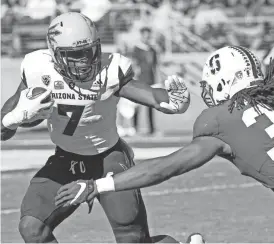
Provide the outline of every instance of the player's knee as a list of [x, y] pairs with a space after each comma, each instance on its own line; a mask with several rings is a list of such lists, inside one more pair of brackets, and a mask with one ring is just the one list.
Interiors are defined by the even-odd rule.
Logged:
[[139, 208], [129, 214], [125, 215], [124, 218], [120, 218], [118, 222], [116, 218], [116, 220], [115, 224], [113, 227], [113, 231], [117, 242], [120, 243], [144, 243], [149, 237], [148, 225], [146, 212], [144, 207], [139, 207]]
[[120, 226], [132, 226], [130, 225], [144, 226], [147, 222], [147, 215], [145, 206], [140, 192], [138, 191], [131, 192], [127, 194], [121, 195], [120, 194], [120, 199], [124, 200], [121, 202], [127, 203], [131, 202], [133, 204], [125, 204], [121, 209], [117, 209], [113, 215], [112, 221], [115, 222], [115, 225]]
[[149, 238], [149, 234], [148, 229], [140, 226], [130, 225], [126, 225], [128, 226], [118, 226], [112, 229], [117, 243], [146, 243]]
[[136, 208], [131, 211], [127, 211], [123, 213], [117, 214], [118, 213], [113, 214], [113, 218], [112, 219], [114, 223], [115, 221], [115, 225], [120, 226], [127, 226], [131, 225], [135, 223], [139, 213], [137, 212], [140, 211]]
[[41, 221], [33, 217], [29, 216], [25, 216], [20, 220], [19, 227], [19, 231], [21, 235], [25, 242], [40, 243], [47, 242], [51, 240], [53, 235], [49, 227], [47, 226]]

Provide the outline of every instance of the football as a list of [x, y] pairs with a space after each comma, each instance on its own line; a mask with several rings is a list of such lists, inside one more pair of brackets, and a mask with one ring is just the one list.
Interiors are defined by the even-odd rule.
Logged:
[[[31, 89], [30, 89], [28, 93], [27, 94], [27, 98], [31, 100], [34, 99], [42, 94], [48, 90], [42, 87], [35, 87]], [[40, 102], [42, 103], [46, 103], [51, 101], [51, 95], [48, 96]]]
[[[31, 100], [36, 98], [37, 97], [41, 95], [46, 91], [48, 91], [45, 88], [41, 87], [35, 87], [31, 89], [30, 89], [28, 93], [27, 94], [27, 98]], [[37, 120], [31, 123], [24, 123], [20, 125], [20, 127], [29, 128], [34, 127], [43, 122], [42, 118], [41, 120]], [[51, 101], [51, 94], [41, 101], [41, 103], [46, 103]]]

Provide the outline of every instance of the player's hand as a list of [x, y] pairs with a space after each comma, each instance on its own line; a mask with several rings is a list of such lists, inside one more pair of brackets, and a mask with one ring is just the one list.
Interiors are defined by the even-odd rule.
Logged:
[[11, 112], [4, 116], [3, 120], [2, 121], [4, 126], [8, 128], [21, 125], [23, 123], [30, 123], [37, 120], [42, 119], [48, 119], [52, 113], [54, 101], [52, 99], [48, 102], [44, 103], [41, 103], [44, 99], [51, 95], [51, 90], [48, 90], [39, 96], [35, 97], [36, 98], [30, 99], [28, 98], [28, 94], [32, 92], [30, 90], [34, 88], [29, 88], [22, 91], [21, 92], [19, 100], [15, 108]]
[[93, 180], [77, 180], [79, 181], [74, 181], [63, 186], [59, 189], [55, 198], [55, 205], [58, 206], [66, 207], [72, 205], [78, 205], [85, 202], [89, 205], [89, 213], [91, 210], [94, 198], [98, 195], [98, 193], [96, 185]]
[[190, 94], [182, 78], [178, 76], [174, 75], [170, 76], [169, 75], [166, 81], [165, 79], [165, 87], [168, 93], [169, 99], [169, 103], [164, 102], [160, 103], [160, 107], [161, 107], [163, 112], [172, 113], [183, 113], [188, 109], [190, 102]]

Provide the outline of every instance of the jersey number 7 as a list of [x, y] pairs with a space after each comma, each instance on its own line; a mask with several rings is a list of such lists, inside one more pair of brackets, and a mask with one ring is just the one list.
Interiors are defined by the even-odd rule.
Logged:
[[[66, 116], [66, 117], [70, 118], [68, 122], [64, 130], [63, 134], [65, 135], [72, 136], [74, 133], [77, 127], [81, 117], [84, 110], [85, 106], [81, 106], [69, 105], [58, 104], [58, 114], [62, 116]], [[72, 112], [71, 117], [69, 117], [67, 114], [67, 112]]]
[[[243, 121], [247, 127], [251, 126], [251, 125], [256, 123], [256, 117], [260, 116], [261, 115], [257, 113], [254, 108], [250, 108], [245, 111], [244, 112], [242, 118]], [[265, 114], [267, 117], [272, 123], [272, 125], [271, 125], [265, 129], [266, 133], [268, 134], [271, 139], [274, 138], [274, 111], [270, 111], [260, 106], [259, 108], [262, 114]], [[267, 151], [267, 153], [272, 160], [274, 161], [274, 148], [271, 148], [271, 149]]]

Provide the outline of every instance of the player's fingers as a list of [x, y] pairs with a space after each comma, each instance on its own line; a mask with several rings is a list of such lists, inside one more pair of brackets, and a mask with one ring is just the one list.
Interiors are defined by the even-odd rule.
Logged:
[[168, 76], [167, 80], [165, 80], [165, 86], [167, 90], [168, 91], [173, 90], [177, 90], [178, 89], [176, 85], [174, 85], [175, 82], [174, 81], [172, 77], [173, 76]]
[[58, 201], [64, 197], [68, 196], [68, 194], [69, 196], [71, 192], [68, 190], [62, 192], [61, 193], [56, 195], [55, 197], [55, 201]]
[[55, 200], [55, 204], [58, 208], [58, 206], [62, 206], [65, 207], [70, 205], [70, 201], [74, 198], [73, 197], [72, 195], [68, 195], [63, 197], [62, 198], [57, 200], [56, 202]]
[[172, 75], [171, 78], [173, 82], [178, 83], [179, 81], [179, 77], [176, 75]]
[[49, 107], [51, 108], [47, 108], [42, 110], [41, 111], [42, 116], [44, 116], [48, 118], [50, 117], [53, 111], [53, 107]]
[[87, 202], [89, 210], [88, 209], [88, 214], [90, 214], [93, 206], [94, 201], [94, 197], [92, 200], [88, 201]]
[[174, 75], [169, 77], [170, 82], [170, 86], [172, 90], [178, 90], [179, 89], [177, 85], [178, 79], [178, 77]]
[[51, 114], [46, 114], [44, 115], [43, 115], [41, 119], [45, 119], [43, 120], [48, 119], [51, 117]]
[[94, 200], [94, 199], [97, 195], [97, 194], [94, 190], [93, 192], [88, 194], [86, 201], [89, 202]]
[[186, 89], [186, 86], [183, 79], [184, 78], [178, 77], [177, 76], [176, 83], [178, 87], [178, 88], [182, 90], [182, 89]]
[[52, 107], [54, 103], [54, 100], [51, 101], [43, 104], [41, 104], [41, 108], [46, 109]]
[[173, 90], [172, 89], [171, 84], [171, 80], [170, 79], [166, 79], [165, 82], [165, 87], [167, 91]]
[[27, 96], [27, 94], [30, 90], [30, 88], [25, 88], [27, 89], [22, 90], [20, 94], [21, 95]]
[[36, 98], [39, 98], [40, 101], [44, 100], [46, 98], [51, 95], [52, 91], [53, 90], [48, 89], [38, 97]]
[[51, 114], [45, 113], [47, 114], [39, 114], [41, 115], [37, 116], [37, 119], [44, 119], [42, 120], [50, 118]]
[[73, 186], [74, 182], [71, 182], [71, 183], [64, 185], [58, 189], [60, 190], [57, 191], [57, 195], [61, 194], [63, 191], [67, 191], [68, 190]]
[[172, 114], [176, 113], [176, 109], [170, 104], [163, 102], [160, 103], [161, 111], [168, 114]]
[[56, 203], [60, 201], [64, 201], [62, 200], [65, 199], [70, 196], [71, 196], [71, 193], [73, 193], [69, 190], [65, 191], [64, 191], [59, 194], [58, 193], [55, 197], [55, 201]]
[[45, 110], [50, 114], [53, 112], [53, 106], [52, 106], [48, 109]]

